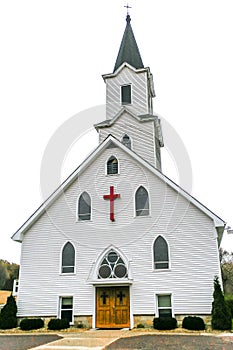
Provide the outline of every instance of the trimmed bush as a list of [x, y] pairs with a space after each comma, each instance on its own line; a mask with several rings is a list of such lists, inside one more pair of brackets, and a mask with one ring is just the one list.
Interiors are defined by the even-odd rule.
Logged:
[[141, 323], [139, 324], [137, 324], [137, 328], [145, 328], [145, 325]]
[[78, 323], [77, 326], [77, 328], [84, 328], [84, 327], [83, 323]]
[[0, 329], [11, 329], [16, 327], [17, 325], [17, 319], [16, 315], [17, 311], [17, 306], [15, 300], [15, 298], [11, 295], [7, 298], [7, 302], [2, 309], [0, 315]]
[[30, 330], [39, 329], [44, 327], [44, 321], [42, 319], [38, 319], [34, 318], [35, 319], [23, 319], [20, 323], [20, 328], [23, 330]]
[[214, 300], [212, 304], [212, 328], [218, 330], [230, 330], [232, 326], [231, 313], [224, 299], [224, 298], [219, 281], [217, 275], [214, 279], [214, 295], [213, 293]]
[[70, 327], [69, 320], [65, 319], [51, 319], [48, 324], [48, 329], [53, 330], [58, 330], [65, 329]]
[[190, 330], [205, 330], [205, 325], [203, 319], [200, 317], [195, 317], [197, 316], [191, 317], [193, 316], [188, 316], [184, 318], [182, 324], [182, 328], [184, 328]]
[[153, 323], [154, 328], [160, 330], [169, 330], [177, 328], [177, 320], [175, 318], [169, 317], [161, 317], [157, 318], [154, 318]]

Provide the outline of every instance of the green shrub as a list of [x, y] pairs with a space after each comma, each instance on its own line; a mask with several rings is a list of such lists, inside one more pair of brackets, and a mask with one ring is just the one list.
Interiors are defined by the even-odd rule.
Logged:
[[51, 319], [48, 324], [48, 329], [53, 330], [58, 330], [65, 329], [70, 327], [69, 320], [65, 319]]
[[83, 323], [78, 323], [77, 326], [77, 328], [84, 328], [84, 327]]
[[161, 317], [157, 318], [154, 318], [153, 323], [154, 328], [160, 330], [169, 330], [177, 328], [177, 320], [175, 318], [169, 317]]
[[224, 298], [219, 281], [217, 275], [214, 279], [214, 295], [213, 293], [214, 300], [212, 304], [212, 328], [218, 330], [230, 330], [232, 326], [231, 315], [230, 309], [228, 307], [224, 299]]
[[20, 328], [23, 330], [30, 330], [39, 329], [44, 327], [44, 321], [42, 319], [38, 319], [34, 318], [35, 319], [23, 319], [20, 323]]
[[16, 315], [17, 311], [17, 306], [15, 300], [15, 298], [11, 295], [7, 298], [7, 302], [2, 309], [0, 315], [0, 329], [11, 329], [16, 327], [17, 325], [17, 319]]
[[137, 328], [145, 328], [144, 324], [141, 323], [137, 325]]
[[195, 317], [197, 316], [191, 317], [193, 316], [188, 316], [184, 318], [182, 324], [182, 328], [184, 328], [190, 330], [205, 330], [205, 325], [203, 319], [200, 317]]

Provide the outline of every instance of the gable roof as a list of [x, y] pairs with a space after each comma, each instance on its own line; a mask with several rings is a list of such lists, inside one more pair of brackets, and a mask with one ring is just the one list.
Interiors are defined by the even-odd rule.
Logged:
[[130, 110], [126, 107], [122, 107], [120, 111], [112, 118], [111, 119], [107, 119], [99, 123], [93, 125], [97, 130], [100, 128], [109, 127], [113, 125], [125, 112], [140, 122], [154, 121], [158, 119], [158, 116], [153, 115], [149, 114], [143, 115], [137, 115], [135, 114]]
[[160, 147], [164, 147], [164, 143], [163, 139], [161, 126], [159, 117], [155, 115], [150, 114], [140, 115], [136, 115], [126, 107], [123, 107], [115, 116], [115, 117], [111, 119], [107, 119], [101, 122], [94, 125], [94, 126], [97, 131], [102, 128], [110, 127], [125, 113], [129, 114], [132, 117], [138, 121], [143, 123], [146, 122], [153, 121], [157, 130], [157, 133], [159, 141]]
[[223, 220], [183, 189], [141, 157], [136, 153], [124, 145], [114, 137], [110, 134], [79, 166], [49, 197], [29, 218], [16, 232], [11, 238], [15, 241], [22, 242], [23, 238], [23, 235], [40, 217], [53, 203], [78, 177], [95, 159], [99, 155], [113, 143], [120, 148], [135, 160], [145, 167], [150, 171], [157, 176], [169, 186], [179, 193], [213, 220], [217, 228], [222, 228], [219, 233], [221, 235], [223, 231], [226, 224]]
[[113, 78], [117, 76], [125, 67], [134, 72], [137, 74], [143, 73], [147, 73], [148, 77], [150, 77], [152, 80], [152, 74], [149, 67], [138, 68], [138, 69], [133, 66], [127, 62], [124, 62], [112, 73], [103, 74], [102, 76], [104, 80], [104, 81], [109, 78]]
[[124, 62], [130, 63], [129, 64], [137, 69], [140, 68], [144, 68], [144, 67], [138, 47], [136, 42], [132, 28], [130, 23], [131, 19], [129, 15], [127, 15], [126, 20], [127, 23], [118, 54], [114, 69], [114, 73]]
[[150, 71], [150, 67], [136, 68], [127, 62], [123, 62], [113, 73], [103, 74], [102, 76], [105, 82], [106, 82], [106, 79], [110, 79], [114, 78], [118, 75], [119, 75], [121, 71], [125, 68], [127, 68], [133, 72], [137, 74], [146, 73], [148, 81], [151, 94], [152, 98], [156, 96], [154, 88], [153, 77], [152, 73]]

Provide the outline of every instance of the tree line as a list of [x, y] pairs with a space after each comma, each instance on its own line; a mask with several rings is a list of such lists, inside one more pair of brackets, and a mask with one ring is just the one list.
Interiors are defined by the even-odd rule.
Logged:
[[0, 290], [5, 290], [12, 291], [13, 289], [13, 283], [15, 279], [18, 279], [19, 273], [19, 265], [15, 263], [11, 263], [5, 260], [0, 259]]

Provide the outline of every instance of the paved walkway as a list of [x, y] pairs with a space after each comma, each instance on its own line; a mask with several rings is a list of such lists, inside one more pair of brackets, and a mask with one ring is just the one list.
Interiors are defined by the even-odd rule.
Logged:
[[30, 349], [31, 350], [99, 350], [104, 349], [104, 347], [110, 344], [116, 340], [122, 337], [127, 336], [128, 331], [124, 330], [97, 330], [99, 331], [93, 330], [89, 330], [89, 331], [77, 333], [66, 333], [58, 334], [65, 338], [53, 342]]
[[[147, 335], [151, 332], [131, 332], [127, 330], [90, 330], [78, 333], [63, 333], [59, 334], [64, 338], [59, 340], [51, 342], [47, 344], [36, 347], [29, 350], [102, 350], [108, 345], [112, 343], [116, 340], [123, 337], [130, 337], [134, 336]], [[229, 341], [230, 343], [233, 342], [233, 333], [227, 334], [217, 334], [215, 337], [222, 337]], [[207, 336], [207, 334], [202, 334]], [[213, 334], [208, 334], [213, 336]]]

